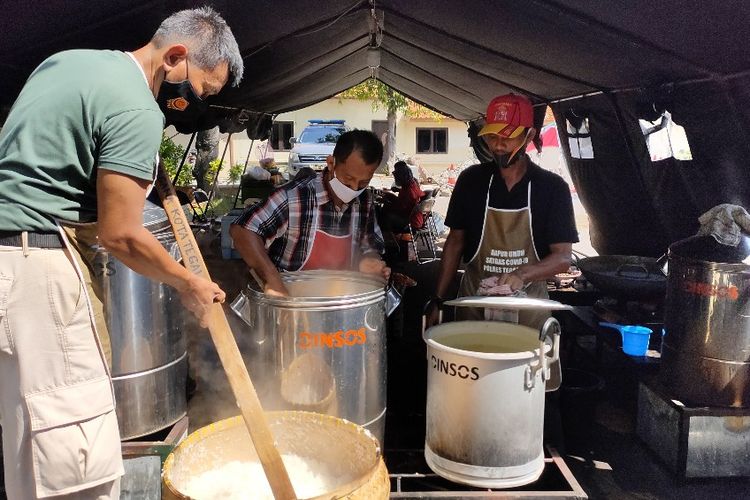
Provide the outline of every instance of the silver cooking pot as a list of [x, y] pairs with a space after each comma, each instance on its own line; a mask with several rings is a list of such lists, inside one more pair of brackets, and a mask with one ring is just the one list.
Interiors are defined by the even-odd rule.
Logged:
[[241, 320], [235, 327], [239, 345], [265, 409], [307, 410], [344, 418], [367, 428], [382, 442], [386, 407], [386, 311], [395, 309], [400, 296], [396, 290], [386, 291], [384, 280], [363, 273], [318, 270], [282, 273], [282, 279], [291, 297], [273, 297], [265, 295], [259, 285], [253, 281], [231, 304], [231, 308]]
[[750, 407], [750, 266], [745, 262], [750, 252], [750, 238], [744, 236], [737, 248], [720, 245], [711, 236], [696, 236], [671, 244], [669, 251], [669, 273], [665, 305], [664, 336], [660, 377], [663, 383], [670, 388], [670, 396], [692, 405]]

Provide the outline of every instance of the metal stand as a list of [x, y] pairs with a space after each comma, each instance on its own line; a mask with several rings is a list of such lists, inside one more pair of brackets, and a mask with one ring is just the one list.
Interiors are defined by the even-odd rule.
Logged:
[[456, 500], [469, 498], [479, 500], [486, 500], [502, 498], [534, 498], [587, 499], [588, 497], [562, 458], [554, 448], [547, 446], [544, 461], [544, 469], [540, 478], [536, 482], [521, 488], [502, 490], [481, 489], [450, 482], [434, 474], [406, 473], [390, 474], [391, 482], [391, 499], [410, 498]]
[[161, 500], [162, 482], [161, 474], [163, 463], [166, 458], [181, 441], [188, 435], [188, 417], [186, 416], [173, 425], [164, 439], [159, 441], [128, 441], [122, 443], [122, 451], [125, 473], [121, 480], [121, 500]]
[[640, 383], [638, 397], [637, 434], [647, 447], [664, 461], [668, 468], [681, 479], [719, 477], [750, 477], [750, 463], [747, 459], [750, 454], [750, 408], [686, 407], [680, 402], [669, 398], [664, 389], [655, 383]]

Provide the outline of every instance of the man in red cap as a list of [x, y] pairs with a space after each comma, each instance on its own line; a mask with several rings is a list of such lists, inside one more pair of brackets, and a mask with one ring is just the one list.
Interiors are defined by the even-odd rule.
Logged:
[[[450, 201], [446, 221], [451, 230], [444, 247], [436, 293], [427, 305], [428, 326], [436, 323], [439, 310], [463, 257], [465, 272], [460, 285], [459, 296], [472, 296], [486, 293], [491, 295], [521, 291], [532, 297], [547, 298], [546, 279], [567, 270], [570, 264], [572, 244], [578, 241], [569, 187], [563, 179], [531, 162], [525, 153], [527, 145], [535, 136], [533, 106], [526, 97], [514, 94], [497, 96], [488, 105], [484, 127], [478, 132], [495, 160], [469, 167], [459, 176]], [[506, 319], [538, 329], [549, 314], [545, 311], [520, 311], [516, 317], [514, 312], [499, 315], [488, 311], [486, 319]], [[462, 307], [456, 310], [457, 319], [485, 319], [485, 311]]]

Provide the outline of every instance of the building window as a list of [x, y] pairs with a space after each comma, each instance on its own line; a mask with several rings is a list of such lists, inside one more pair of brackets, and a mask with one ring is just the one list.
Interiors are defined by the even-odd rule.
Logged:
[[658, 161], [670, 158], [683, 161], [688, 161], [692, 160], [692, 154], [684, 128], [673, 121], [671, 115], [668, 111], [664, 111], [661, 117], [655, 121], [643, 120], [639, 120], [640, 127], [645, 138], [650, 157], [652, 161]]
[[417, 153], [447, 153], [448, 145], [448, 128], [417, 128], [416, 133]]
[[292, 147], [290, 142], [290, 138], [293, 137], [294, 131], [294, 121], [275, 121], [272, 126], [272, 130], [270, 140], [272, 148], [277, 151], [289, 151]]

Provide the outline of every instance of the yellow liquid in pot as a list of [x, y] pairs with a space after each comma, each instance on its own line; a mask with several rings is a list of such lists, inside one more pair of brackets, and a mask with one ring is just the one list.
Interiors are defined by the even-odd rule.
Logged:
[[530, 334], [528, 338], [521, 337], [516, 335], [506, 335], [491, 333], [462, 333], [460, 334], [454, 334], [434, 339], [438, 343], [448, 347], [475, 352], [488, 353], [508, 353], [527, 352], [539, 348], [539, 340]]

